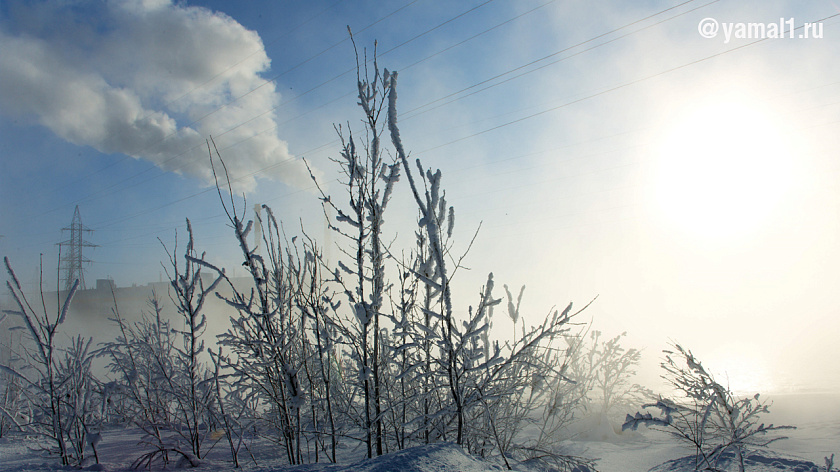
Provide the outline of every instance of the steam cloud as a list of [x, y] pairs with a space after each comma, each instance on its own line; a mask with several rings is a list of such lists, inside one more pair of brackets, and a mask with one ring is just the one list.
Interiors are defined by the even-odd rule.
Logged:
[[[280, 96], [273, 83], [265, 84], [259, 74], [268, 70], [270, 62], [259, 36], [226, 15], [198, 7], [175, 5], [169, 0], [131, 0], [127, 1], [79, 4], [73, 2], [17, 3], [9, 7], [9, 16], [0, 28], [0, 111], [8, 115], [33, 117], [57, 135], [77, 145], [88, 145], [104, 153], [121, 153], [152, 162], [161, 169], [198, 177], [208, 184], [213, 182], [204, 141], [212, 134], [220, 148], [240, 143], [222, 155], [238, 190], [253, 190], [256, 183], [253, 173], [262, 169], [260, 177], [278, 179], [295, 187], [309, 182], [306, 167], [290, 155], [286, 142], [277, 137], [275, 112], [270, 111], [279, 104]], [[258, 89], [235, 102], [228, 103], [254, 89]]]

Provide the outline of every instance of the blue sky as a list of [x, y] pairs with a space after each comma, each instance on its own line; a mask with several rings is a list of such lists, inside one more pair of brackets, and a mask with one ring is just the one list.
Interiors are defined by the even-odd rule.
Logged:
[[[93, 244], [86, 280], [113, 277], [119, 286], [157, 281], [165, 254], [157, 237], [170, 246], [189, 216], [200, 247], [221, 264], [235, 267], [236, 249], [211, 182], [204, 140], [213, 135], [249, 204], [268, 203], [294, 232], [302, 223], [315, 238], [324, 239], [323, 214], [301, 158], [305, 157], [330, 193], [341, 195], [330, 159], [339, 153], [333, 124], [361, 129], [354, 97], [355, 61], [346, 26], [370, 56], [376, 40], [380, 66], [400, 71], [400, 124], [405, 145], [429, 167], [442, 169], [448, 200], [456, 207], [458, 246], [464, 251], [480, 223], [482, 228], [457, 282], [464, 310], [492, 270], [498, 284], [527, 285], [523, 307], [534, 322], [553, 306], [600, 297], [588, 314], [608, 335], [628, 331], [628, 343], [644, 349], [651, 366], [670, 338], [682, 342], [744, 389], [838, 388], [838, 354], [840, 190], [837, 164], [840, 79], [837, 4], [829, 1], [713, 2], [464, 1], [157, 2], [2, 2], [0, 14], [0, 253], [9, 256], [25, 284], [34, 283], [39, 253], [54, 268], [58, 243], [78, 204]], [[767, 39], [724, 37], [724, 28], [741, 23], [777, 24], [792, 18], [796, 27], [825, 18], [820, 38]], [[415, 215], [407, 186], [400, 186], [387, 219], [391, 238], [408, 251]], [[715, 38], [702, 38], [697, 23], [712, 17], [723, 27]]]

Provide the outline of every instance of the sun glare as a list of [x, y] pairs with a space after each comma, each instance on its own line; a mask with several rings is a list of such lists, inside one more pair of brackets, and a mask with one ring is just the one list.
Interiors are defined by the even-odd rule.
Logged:
[[661, 138], [656, 176], [655, 199], [666, 218], [690, 234], [708, 237], [728, 236], [750, 230], [759, 224], [770, 214], [788, 186], [791, 151], [786, 139], [784, 129], [776, 123], [759, 107], [729, 100], [694, 108], [675, 120]]
[[711, 369], [717, 381], [738, 395], [752, 395], [756, 393], [770, 393], [777, 391], [777, 385], [773, 382], [771, 372], [767, 366], [766, 360], [756, 353], [757, 349], [753, 346], [743, 345], [728, 345], [719, 347], [710, 353], [707, 368]]

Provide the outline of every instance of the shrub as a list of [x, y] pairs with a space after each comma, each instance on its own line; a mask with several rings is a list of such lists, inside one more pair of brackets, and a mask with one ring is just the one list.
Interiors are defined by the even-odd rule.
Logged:
[[[29, 404], [23, 390], [23, 383], [19, 377], [1, 367], [6, 366], [14, 369], [19, 361], [17, 357], [20, 337], [16, 335], [20, 327], [10, 327], [9, 345], [0, 345], [0, 392], [0, 438], [14, 432], [18, 432], [22, 430], [21, 424], [28, 415]], [[7, 317], [5, 314], [0, 314], [0, 326]], [[18, 343], [14, 342], [17, 336]]]
[[100, 352], [110, 358], [109, 369], [118, 377], [109, 388], [120, 401], [122, 415], [144, 433], [142, 443], [151, 448], [135, 461], [134, 465], [150, 467], [155, 460], [161, 460], [164, 466], [170, 464], [170, 452], [195, 465], [207, 452], [205, 443], [212, 431], [216, 414], [214, 407], [219, 389], [215, 388], [213, 374], [201, 360], [205, 349], [202, 337], [206, 324], [204, 304], [221, 280], [219, 276], [206, 283], [201, 271], [204, 266], [203, 255], [199, 256], [196, 250], [191, 226], [187, 219], [188, 240], [182, 261], [167, 251], [172, 272], [167, 271], [170, 281], [170, 296], [184, 327], [183, 331], [174, 329], [162, 316], [162, 304], [154, 291], [149, 301], [152, 314], [142, 314], [139, 320], [132, 324], [122, 318], [114, 296], [113, 320], [118, 326], [120, 334], [116, 340], [104, 344]]
[[115, 300], [113, 310], [114, 317], [112, 321], [117, 324], [120, 333], [114, 341], [104, 343], [101, 352], [111, 358], [107, 368], [117, 377], [109, 386], [112, 392], [111, 399], [120, 418], [139, 428], [144, 434], [141, 442], [156, 451], [160, 451], [159, 456], [165, 465], [169, 463], [168, 451], [170, 447], [168, 434], [174, 421], [174, 414], [171, 407], [174, 399], [162, 380], [173, 375], [172, 360], [175, 354], [176, 334], [168, 322], [162, 318], [162, 306], [157, 294], [153, 292], [148, 302], [152, 313], [142, 313], [138, 321], [130, 323], [122, 317]]
[[[590, 461], [558, 455], [546, 429], [540, 441], [531, 441], [522, 431], [539, 423], [544, 412], [550, 417], [555, 406], [547, 385], [565, 382], [565, 351], [552, 344], [561, 342], [573, 316], [571, 303], [562, 310], [552, 310], [538, 325], [525, 328], [513, 339], [502, 344], [489, 336], [493, 310], [502, 300], [493, 297], [494, 277], [490, 273], [475, 305], [459, 311], [453, 302], [451, 281], [463, 258], [453, 255], [454, 208], [447, 205], [440, 171], [429, 171], [416, 161], [417, 174], [409, 167], [396, 122], [396, 73], [379, 72], [374, 61], [372, 79], [358, 77], [358, 97], [366, 122], [365, 142], [359, 144], [351, 131], [338, 128], [342, 144], [341, 158], [335, 160], [343, 174], [341, 183], [350, 206], [340, 207], [324, 192], [320, 192], [330, 228], [348, 242], [340, 247], [344, 256], [333, 265], [323, 259], [316, 243], [303, 232], [303, 246], [288, 238], [268, 206], [258, 206], [254, 220], [246, 220], [245, 204], [224, 195], [217, 179], [217, 189], [253, 285], [248, 292], [234, 285], [222, 269], [200, 258], [192, 261], [215, 272], [231, 289], [231, 295], [221, 296], [235, 311], [230, 329], [219, 338], [227, 354], [212, 354], [229, 385], [215, 384], [217, 396], [224, 390], [255, 401], [255, 412], [292, 465], [319, 459], [322, 450], [333, 462], [338, 438], [363, 442], [369, 457], [421, 443], [451, 440], [481, 455], [494, 455], [510, 466], [509, 457], [545, 463], [587, 465]], [[397, 264], [383, 231], [384, 213], [401, 173], [406, 176], [419, 211], [415, 249], [405, 261]], [[393, 163], [384, 162], [379, 135], [389, 131], [396, 157]], [[395, 268], [398, 272], [398, 291], [386, 280]], [[210, 148], [214, 171], [225, 162]], [[509, 302], [510, 314], [520, 320], [518, 303]], [[232, 416], [222, 412], [222, 420], [230, 430]], [[230, 431], [227, 438], [233, 452], [237, 449]], [[251, 244], [252, 229], [262, 240]], [[230, 179], [225, 170], [226, 190], [231, 193]], [[378, 118], [386, 112], [387, 127]]]
[[669, 432], [676, 440], [687, 444], [695, 449], [695, 469], [717, 470], [726, 453], [734, 453], [740, 472], [744, 471], [744, 452], [751, 448], [764, 447], [784, 437], [766, 437], [770, 433], [794, 427], [767, 425], [759, 422], [761, 415], [769, 412], [769, 405], [761, 400], [758, 393], [752, 397], [738, 398], [729, 389], [718, 382], [691, 352], [676, 344], [676, 352], [665, 350], [666, 358], [662, 365], [665, 372], [664, 376], [681, 397], [675, 400], [662, 398], [654, 404], [644, 405], [645, 408], [657, 408], [662, 416], [656, 417], [649, 413], [637, 413], [633, 416], [628, 414], [622, 428], [635, 430], [641, 425], [660, 427]]
[[638, 384], [630, 382], [641, 359], [641, 352], [635, 348], [625, 349], [621, 344], [624, 333], [609, 339], [604, 339], [600, 331], [594, 330], [589, 334], [588, 339], [584, 336], [565, 336], [568, 347], [568, 376], [576, 383], [573, 395], [577, 397], [575, 402], [583, 410], [607, 414], [622, 406], [636, 407], [652, 398], [654, 394]]
[[[90, 430], [97, 426], [101, 418], [96, 413], [97, 406], [101, 404], [101, 397], [96, 396], [96, 382], [90, 371], [93, 355], [90, 351], [90, 340], [85, 341], [81, 337], [75, 338], [69, 349], [63, 350], [58, 347], [57, 340], [59, 329], [65, 320], [78, 284], [76, 280], [53, 314], [48, 310], [43, 285], [43, 263], [41, 263], [40, 303], [32, 304], [24, 293], [17, 277], [8, 259], [4, 258], [6, 269], [10, 277], [7, 286], [17, 308], [5, 312], [21, 317], [32, 344], [21, 343], [20, 367], [0, 364], [0, 368], [19, 390], [13, 396], [22, 395], [32, 405], [33, 411], [28, 423], [15, 425], [46, 439], [59, 455], [62, 465], [81, 465], [85, 459], [86, 446], [90, 444], [96, 456], [95, 448], [99, 435]], [[7, 413], [2, 416], [8, 420], [13, 418]], [[14, 398], [15, 403], [21, 398]]]

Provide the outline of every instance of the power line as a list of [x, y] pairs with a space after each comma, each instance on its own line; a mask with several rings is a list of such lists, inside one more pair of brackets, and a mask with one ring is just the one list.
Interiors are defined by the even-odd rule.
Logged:
[[[547, 56], [518, 67], [469, 87], [463, 90], [470, 89], [499, 77], [542, 61], [561, 53], [588, 43], [646, 20], [657, 16], [694, 1], [689, 0], [675, 6], [667, 8], [651, 15], [572, 46], [563, 49]], [[221, 136], [298, 99], [354, 71], [355, 66], [334, 77], [307, 90], [288, 101], [284, 102], [273, 108], [242, 122], [220, 134]], [[487, 4], [494, 0], [489, 0], [439, 24], [384, 52], [380, 56], [385, 55]], [[717, 2], [721, 0], [713, 0], [713, 1], [691, 10], [682, 13], [601, 44], [575, 54], [575, 56], [657, 25]], [[500, 23], [456, 44], [456, 46], [478, 37], [503, 25], [508, 23], [514, 19], [521, 17], [553, 2], [552, 0], [504, 22]], [[450, 46], [407, 66], [404, 71], [455, 46]], [[336, 100], [353, 95], [352, 91], [334, 100]], [[517, 78], [545, 67], [544, 66], [513, 78]], [[178, 155], [179, 156], [197, 148], [196, 146]], [[424, 107], [442, 99], [438, 99], [420, 107]], [[264, 131], [265, 132], [278, 128], [275, 126]], [[239, 142], [244, 142], [252, 137], [248, 137]], [[403, 119], [414, 118], [416, 114]], [[550, 65], [561, 61], [559, 60], [546, 65]], [[448, 95], [442, 98], [447, 98], [452, 95]], [[493, 87], [494, 85], [481, 90]]]
[[[514, 68], [510, 69], [457, 91], [451, 93], [427, 103], [406, 111], [406, 116], [411, 114], [418, 115], [430, 110], [414, 112], [472, 89], [533, 65], [615, 33], [687, 4], [696, 0], [689, 0], [661, 11], [624, 25], [568, 47], [563, 48], [552, 53]], [[548, 66], [595, 49], [649, 28], [710, 5], [721, 0], [715, 0], [708, 3], [632, 32], [618, 37], [571, 55], [516, 76], [517, 78]], [[482, 91], [510, 80], [505, 81], [480, 90]], [[451, 103], [455, 100], [444, 103]]]
[[[664, 71], [628, 82], [623, 83], [608, 89], [543, 110], [518, 119], [513, 120], [442, 144], [416, 153], [420, 154], [428, 152], [468, 139], [490, 132], [549, 113], [568, 106], [622, 89], [658, 77], [731, 53], [765, 41], [770, 38], [764, 38], [714, 54], [668, 69]], [[835, 17], [840, 16], [840, 12], [816, 21], [821, 22]], [[801, 29], [804, 25], [801, 25], [793, 30]]]
[[[105, 196], [111, 194], [110, 190], [121, 191], [148, 182], [168, 173], [182, 168], [188, 164], [187, 162], [166, 171], [160, 167], [169, 163], [179, 157], [203, 147], [203, 144], [198, 144], [159, 163], [152, 164], [146, 169], [123, 179], [105, 188], [83, 197], [74, 203], [90, 201], [100, 196]], [[194, 120], [184, 127], [191, 126], [231, 104], [241, 99], [269, 83], [273, 83], [282, 76], [341, 44], [347, 42], [349, 37], [335, 43], [299, 64], [267, 80], [259, 86]], [[342, 77], [355, 70], [355, 66], [334, 77], [299, 94], [290, 100], [285, 101], [278, 105], [262, 113], [241, 122], [216, 136], [222, 136], [250, 122], [289, 104], [310, 93]], [[386, 51], [383, 55], [393, 51], [477, 9], [495, 0], [488, 0], [443, 22]], [[361, 29], [357, 33], [364, 31], [419, 1], [413, 0]], [[162, 169], [161, 173], [127, 186], [123, 184], [155, 169]], [[239, 144], [258, 135], [277, 129], [277, 125], [235, 143]], [[158, 143], [143, 150], [141, 154], [153, 146], [162, 144], [166, 140], [175, 135], [177, 131], [166, 136]], [[350, 92], [328, 103], [350, 96], [353, 92]], [[63, 205], [47, 211], [48, 213], [64, 207]], [[308, 113], [306, 112], [286, 122], [293, 120]], [[127, 156], [118, 162], [126, 160]], [[316, 108], [322, 108], [325, 104]]]
[[[687, 66], [691, 65], [752, 45], [762, 41], [755, 41], [755, 42], [717, 54], [661, 72], [657, 74], [626, 83], [610, 89], [570, 102], [515, 120], [482, 131], [432, 148], [421, 151], [419, 153], [427, 152], [466, 139], [498, 129], [502, 127], [532, 118], [569, 105], [575, 103], [620, 89], [657, 76], [662, 75]], [[818, 21], [820, 22], [838, 15], [834, 15]], [[262, 172], [263, 168], [255, 173]]]

